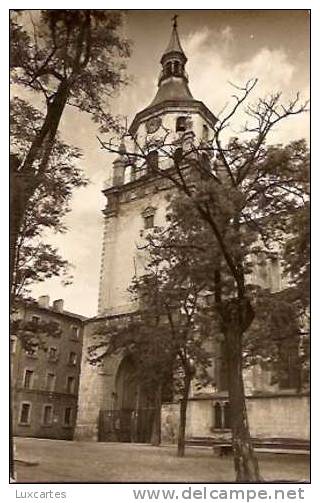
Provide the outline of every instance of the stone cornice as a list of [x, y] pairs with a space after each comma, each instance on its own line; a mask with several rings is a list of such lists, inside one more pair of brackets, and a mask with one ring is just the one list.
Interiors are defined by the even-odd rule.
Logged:
[[119, 204], [128, 203], [132, 201], [144, 198], [150, 194], [154, 194], [161, 191], [171, 190], [174, 189], [174, 185], [170, 180], [159, 175], [150, 173], [138, 179], [119, 186], [111, 187], [102, 191], [107, 198], [109, 203], [102, 211], [107, 218], [117, 215]]
[[190, 111], [194, 110], [200, 113], [209, 123], [213, 128], [216, 123], [218, 119], [214, 115], [206, 106], [203, 102], [195, 100], [189, 100], [169, 100], [161, 102], [153, 106], [148, 107], [138, 113], [135, 117], [129, 129], [129, 134], [134, 135], [137, 130], [139, 125], [142, 121], [152, 117], [158, 113], [179, 111], [182, 109], [187, 109]]

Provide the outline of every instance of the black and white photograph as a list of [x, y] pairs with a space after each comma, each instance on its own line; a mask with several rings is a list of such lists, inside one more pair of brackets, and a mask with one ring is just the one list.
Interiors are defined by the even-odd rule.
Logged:
[[[140, 484], [131, 494], [131, 501], [202, 499], [229, 498], [227, 484], [269, 484], [265, 498], [278, 499], [273, 484], [279, 484], [286, 498], [302, 499], [302, 487], [310, 482], [310, 9], [222, 9], [222, 2], [209, 9], [197, 9], [196, 1], [191, 8], [119, 9], [79, 9], [8, 9], [10, 30], [10, 265], [10, 424], [8, 470], [19, 495], [19, 484]], [[150, 490], [171, 483], [173, 492], [156, 496]], [[196, 496], [193, 490], [205, 490], [208, 483], [214, 492]], [[189, 484], [185, 495], [178, 484]]]

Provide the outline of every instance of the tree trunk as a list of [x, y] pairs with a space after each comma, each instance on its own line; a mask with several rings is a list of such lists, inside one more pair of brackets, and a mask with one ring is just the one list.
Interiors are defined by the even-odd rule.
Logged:
[[13, 302], [15, 295], [15, 289], [14, 280], [17, 244], [20, 230], [23, 220], [23, 203], [22, 198], [23, 186], [22, 188], [18, 170], [19, 164], [19, 159], [15, 156], [10, 156], [10, 219], [9, 242], [9, 260], [10, 282], [10, 293], [11, 309], [13, 306]]
[[162, 388], [161, 384], [159, 384], [156, 391], [155, 398], [155, 407], [153, 423], [152, 428], [151, 444], [154, 446], [159, 446], [161, 442], [161, 416], [162, 394]]
[[247, 300], [241, 301], [232, 301], [228, 303], [228, 307], [224, 311], [224, 332], [227, 353], [228, 375], [228, 387], [230, 406], [232, 438], [232, 443], [235, 469], [237, 482], [255, 482], [260, 481], [260, 476], [258, 462], [255, 455], [250, 435], [246, 405], [242, 369], [242, 340], [245, 328], [248, 328], [253, 319], [253, 313], [250, 311], [251, 307]]
[[14, 283], [16, 252], [17, 242], [28, 204], [37, 189], [41, 184], [41, 178], [47, 168], [54, 144], [58, 128], [69, 94], [71, 84], [66, 80], [61, 83], [52, 102], [48, 106], [48, 111], [41, 129], [37, 134], [31, 145], [24, 162], [20, 165], [17, 156], [12, 155], [10, 160], [11, 164], [10, 169], [10, 270], [10, 286], [11, 306], [12, 308], [15, 298], [15, 287]]
[[[26, 176], [42, 175], [47, 166], [46, 165], [50, 156], [55, 138], [64, 109], [68, 99], [72, 82], [70, 82], [66, 79], [60, 83], [53, 99], [48, 105], [47, 113], [42, 126], [40, 130], [35, 137], [32, 143], [24, 161], [21, 170]], [[39, 161], [39, 165], [36, 170], [34, 165], [35, 161]]]
[[178, 436], [177, 457], [184, 457], [185, 451], [185, 439], [186, 419], [187, 407], [191, 380], [191, 376], [187, 373], [184, 378], [184, 385], [183, 394], [180, 403], [180, 416]]

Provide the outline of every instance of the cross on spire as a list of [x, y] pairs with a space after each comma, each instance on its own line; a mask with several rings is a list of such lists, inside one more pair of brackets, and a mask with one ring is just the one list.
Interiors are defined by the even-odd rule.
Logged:
[[173, 24], [173, 28], [177, 28], [177, 20], [178, 16], [176, 13], [172, 18]]
[[184, 60], [185, 63], [187, 59], [184, 53], [180, 43], [177, 27], [177, 21], [178, 15], [176, 14], [171, 18], [172, 24], [172, 31], [169, 43], [166, 50], [165, 51], [163, 56], [172, 52], [179, 53], [180, 53], [182, 57], [185, 61]]

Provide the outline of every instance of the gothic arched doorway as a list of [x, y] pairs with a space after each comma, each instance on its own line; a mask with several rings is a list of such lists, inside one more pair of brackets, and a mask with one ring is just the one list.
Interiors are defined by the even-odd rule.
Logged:
[[152, 426], [154, 414], [154, 409], [150, 405], [147, 395], [143, 388], [143, 384], [139, 382], [137, 368], [131, 356], [125, 356], [119, 364], [115, 379], [115, 389], [114, 387], [112, 409], [108, 410], [100, 411], [99, 437], [100, 441], [139, 442], [150, 442], [152, 430]]
[[124, 410], [133, 410], [139, 407], [139, 389], [140, 387], [138, 382], [137, 375], [136, 367], [131, 357], [127, 355], [121, 362], [118, 368], [115, 381], [115, 387], [114, 408]]

